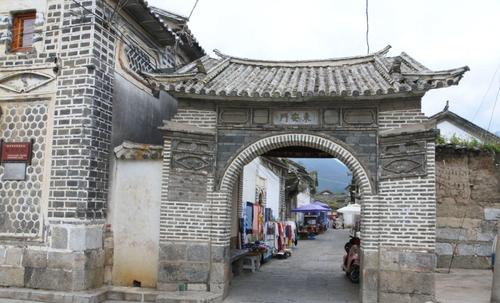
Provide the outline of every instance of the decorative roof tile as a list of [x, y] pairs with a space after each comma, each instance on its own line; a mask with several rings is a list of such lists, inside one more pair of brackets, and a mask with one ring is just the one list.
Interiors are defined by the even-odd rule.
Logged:
[[395, 57], [386, 57], [390, 45], [380, 51], [364, 56], [317, 60], [287, 61], [270, 61], [241, 58], [225, 55], [216, 50], [215, 53], [221, 58], [217, 59], [205, 56], [169, 74], [147, 74], [151, 79], [175, 96], [223, 98], [227, 97], [251, 99], [305, 99], [313, 97], [367, 97], [393, 95], [414, 95], [423, 94], [430, 89], [449, 86], [458, 84], [464, 73], [470, 69], [466, 66], [456, 69], [441, 71], [431, 71], [405, 53]]

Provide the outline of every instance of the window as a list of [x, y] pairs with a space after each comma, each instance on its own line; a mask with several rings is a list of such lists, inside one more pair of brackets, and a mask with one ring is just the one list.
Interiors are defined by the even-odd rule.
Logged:
[[14, 17], [12, 37], [12, 42], [11, 51], [23, 51], [28, 50], [32, 47], [33, 41], [34, 26], [36, 17], [36, 12], [30, 12], [28, 13], [23, 13], [15, 14]]

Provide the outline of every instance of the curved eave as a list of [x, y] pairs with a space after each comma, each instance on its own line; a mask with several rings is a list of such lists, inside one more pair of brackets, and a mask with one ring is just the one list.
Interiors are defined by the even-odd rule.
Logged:
[[394, 99], [409, 98], [422, 97], [427, 91], [417, 91], [396, 93], [389, 95], [373, 95], [367, 96], [363, 95], [359, 96], [341, 96], [337, 95], [333, 96], [312, 96], [290, 97], [272, 97], [258, 96], [260, 97], [252, 96], [236, 96], [229, 95], [225, 96], [217, 95], [203, 95], [183, 92], [167, 91], [167, 92], [176, 98], [181, 99], [191, 99], [213, 101], [229, 102], [236, 101], [263, 102], [309, 102], [316, 101], [321, 102], [344, 101], [350, 102], [361, 101], [369, 101], [389, 99]]

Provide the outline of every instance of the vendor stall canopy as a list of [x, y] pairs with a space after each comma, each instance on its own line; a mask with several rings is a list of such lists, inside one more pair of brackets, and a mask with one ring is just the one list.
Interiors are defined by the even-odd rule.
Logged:
[[389, 95], [394, 96], [422, 95], [428, 90], [458, 84], [464, 73], [470, 69], [466, 66], [442, 71], [432, 71], [405, 53], [392, 57], [386, 56], [391, 46], [388, 46], [377, 52], [363, 56], [316, 60], [290, 61], [269, 61], [241, 58], [227, 55], [215, 50], [214, 52], [221, 58], [212, 58], [207, 55], [171, 73], [151, 73], [147, 74], [155, 84], [175, 95], [196, 98], [223, 99], [229, 96], [233, 99], [260, 99], [269, 100], [282, 98], [301, 100], [309, 98], [334, 97], [363, 99], [385, 98]]
[[327, 212], [331, 210], [329, 207], [327, 208], [323, 206], [316, 203], [313, 203], [305, 205], [302, 206], [291, 210], [291, 212], [312, 212], [316, 211], [323, 212]]

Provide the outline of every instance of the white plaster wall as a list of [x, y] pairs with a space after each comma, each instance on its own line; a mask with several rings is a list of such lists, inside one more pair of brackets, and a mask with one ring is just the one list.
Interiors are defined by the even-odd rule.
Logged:
[[140, 281], [142, 287], [156, 287], [158, 267], [159, 245], [159, 232], [162, 165], [161, 160], [115, 160], [112, 180], [112, 194], [110, 204], [110, 220], [114, 241], [114, 254], [112, 276], [113, 285], [131, 286], [134, 280]]
[[448, 121], [439, 121], [441, 122], [437, 123], [437, 127], [440, 131], [441, 136], [445, 137], [448, 141], [454, 134], [457, 138], [469, 140], [475, 139], [479, 141], [479, 142], [483, 142], [479, 138], [469, 133], [465, 130], [458, 126]]
[[310, 189], [308, 188], [306, 188], [306, 190], [297, 194], [297, 208], [301, 207], [301, 206], [309, 204], [313, 201], [311, 201]]
[[280, 177], [277, 175], [264, 165], [262, 159], [258, 157], [244, 167], [243, 174], [243, 192], [242, 196], [243, 210], [247, 201], [254, 203], [255, 201], [256, 181], [258, 177], [264, 178], [266, 183], [266, 207], [272, 209], [273, 215], [275, 218], [279, 217], [279, 206], [280, 182]]
[[45, 12], [46, 8], [47, 1], [45, 0], [25, 0], [21, 1], [0, 1], [0, 13], [4, 14], [5, 13], [14, 13], [20, 11], [31, 10], [35, 10], [38, 12]]

